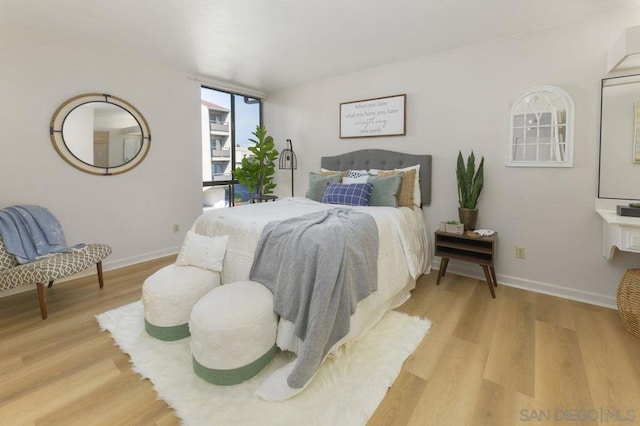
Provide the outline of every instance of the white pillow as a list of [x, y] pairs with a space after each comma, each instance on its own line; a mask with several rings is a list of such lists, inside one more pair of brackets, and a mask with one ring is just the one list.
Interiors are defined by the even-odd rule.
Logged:
[[349, 169], [348, 172], [347, 177], [354, 178], [363, 176], [367, 176], [369, 174], [367, 170], [355, 170]]
[[420, 165], [418, 165], [401, 168], [393, 169], [396, 171], [408, 171], [414, 169], [416, 170], [416, 173], [414, 183], [414, 193], [413, 200], [414, 198], [414, 203], [417, 207], [421, 207], [421, 194], [420, 181], [419, 177]]
[[366, 183], [368, 182], [368, 175], [361, 175], [363, 176], [353, 177], [343, 177], [342, 180], [342, 184]]
[[176, 265], [189, 266], [194, 266], [213, 271], [221, 272], [229, 235], [214, 237], [204, 236], [191, 231], [188, 231], [181, 249], [176, 260]]

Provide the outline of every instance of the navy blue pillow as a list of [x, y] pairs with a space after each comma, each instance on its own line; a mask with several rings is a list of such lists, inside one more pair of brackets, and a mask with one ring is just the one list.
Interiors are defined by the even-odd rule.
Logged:
[[329, 183], [325, 191], [322, 199], [322, 203], [358, 206], [364, 206], [368, 205], [371, 195], [373, 187], [371, 183], [340, 184], [336, 183]]

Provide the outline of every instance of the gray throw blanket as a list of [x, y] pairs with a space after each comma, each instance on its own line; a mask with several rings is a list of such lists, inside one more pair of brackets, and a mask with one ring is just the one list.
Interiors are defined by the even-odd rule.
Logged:
[[72, 248], [68, 247], [60, 223], [46, 208], [30, 205], [8, 207], [0, 210], [0, 233], [7, 252], [14, 255], [20, 264], [25, 264], [52, 253], [66, 252], [70, 250], [85, 247], [81, 244]]
[[303, 342], [299, 351], [295, 366], [286, 381], [291, 388], [302, 388], [313, 376], [333, 345], [349, 333], [350, 327], [350, 317], [354, 312], [358, 302], [377, 290], [378, 229], [374, 219], [370, 215], [345, 208], [336, 208], [267, 224], [258, 243], [249, 278], [265, 285], [274, 295], [274, 308], [277, 314], [294, 324], [294, 332]]

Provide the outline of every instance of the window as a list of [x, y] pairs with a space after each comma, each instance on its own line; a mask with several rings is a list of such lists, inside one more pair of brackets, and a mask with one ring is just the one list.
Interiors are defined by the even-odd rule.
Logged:
[[215, 123], [224, 123], [224, 115], [216, 111], [212, 110], [210, 110], [210, 115], [209, 113], [210, 118], [210, 122]]
[[225, 140], [226, 138], [212, 136], [211, 139], [211, 153], [212, 157], [223, 154], [225, 153], [219, 153], [216, 151], [221, 151], [225, 150], [229, 152], [230, 148], [225, 148]]
[[212, 166], [212, 174], [214, 177], [217, 176], [225, 174], [227, 166], [227, 164], [221, 163], [213, 163]]
[[572, 99], [568, 93], [559, 88], [551, 86], [542, 86], [529, 89], [514, 101], [510, 109], [509, 120], [509, 133], [507, 166], [542, 167], [573, 167], [573, 136], [574, 104]]
[[249, 140], [258, 125], [262, 125], [262, 105], [261, 100], [243, 95], [210, 88], [202, 86], [201, 91], [202, 149], [202, 177], [205, 190], [204, 203], [205, 207], [226, 207], [234, 204], [234, 199], [239, 202], [248, 201], [249, 194], [247, 190], [240, 185], [234, 180], [233, 175], [236, 166], [240, 164], [243, 157], [251, 153], [246, 149], [250, 144]]

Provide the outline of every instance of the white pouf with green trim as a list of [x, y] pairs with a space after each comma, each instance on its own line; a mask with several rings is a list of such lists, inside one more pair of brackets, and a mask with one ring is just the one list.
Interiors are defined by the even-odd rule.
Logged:
[[197, 302], [192, 311], [189, 325], [191, 334], [191, 348], [194, 372], [199, 376], [211, 383], [224, 386], [238, 384], [255, 376], [271, 361], [276, 352], [277, 315], [273, 312], [273, 294], [260, 283], [249, 281], [242, 281], [220, 286], [214, 289]]
[[145, 323], [145, 330], [152, 336], [160, 340], [169, 341], [177, 340], [189, 336], [189, 328], [188, 323], [193, 306], [206, 294], [220, 285], [220, 276], [218, 272], [207, 270], [192, 266], [180, 266], [172, 264], [157, 271], [145, 280], [142, 290], [142, 301], [144, 309]]

